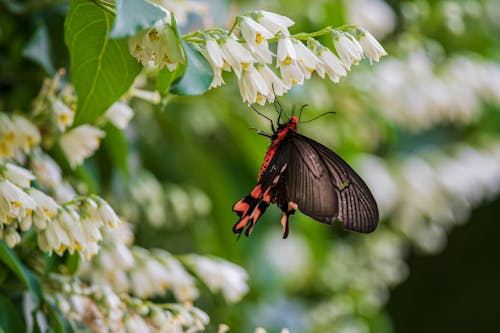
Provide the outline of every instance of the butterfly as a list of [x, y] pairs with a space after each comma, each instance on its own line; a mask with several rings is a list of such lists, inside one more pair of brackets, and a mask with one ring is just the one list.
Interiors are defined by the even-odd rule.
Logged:
[[289, 217], [298, 210], [317, 221], [324, 223], [331, 224], [336, 220], [341, 221], [345, 229], [365, 233], [370, 233], [376, 229], [379, 218], [379, 214], [376, 202], [368, 187], [358, 174], [340, 157], [330, 149], [312, 139], [297, 133], [298, 118], [292, 115], [286, 123], [280, 124], [281, 111], [276, 130], [271, 120], [273, 135], [258, 133], [271, 138], [271, 143], [265, 155], [258, 177], [258, 183], [250, 193], [235, 203], [232, 208], [239, 218], [233, 229], [234, 233], [240, 235], [246, 227], [245, 235], [249, 236], [259, 219], [271, 204], [277, 204], [283, 213], [281, 224], [283, 228], [283, 238], [287, 238], [289, 231]]

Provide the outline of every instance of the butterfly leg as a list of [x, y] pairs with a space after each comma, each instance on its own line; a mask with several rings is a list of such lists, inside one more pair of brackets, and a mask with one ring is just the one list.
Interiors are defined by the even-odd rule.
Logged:
[[288, 204], [286, 211], [284, 209], [283, 212], [284, 212], [283, 216], [281, 220], [281, 224], [283, 228], [283, 239], [287, 239], [289, 232], [289, 216], [294, 214], [298, 207], [296, 203], [289, 201]]

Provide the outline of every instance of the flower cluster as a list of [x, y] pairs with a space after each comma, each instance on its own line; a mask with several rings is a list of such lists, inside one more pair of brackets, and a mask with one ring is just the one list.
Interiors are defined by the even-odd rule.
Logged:
[[131, 297], [126, 294], [118, 294], [106, 286], [96, 285], [89, 286], [77, 281], [67, 281], [64, 277], [52, 277], [56, 282], [58, 278], [60, 284], [65, 286], [53, 291], [50, 296], [63, 314], [73, 322], [85, 324], [93, 332], [125, 332], [129, 333], [144, 332], [196, 332], [204, 330], [209, 321], [207, 314], [198, 308], [188, 304], [154, 303]]
[[[17, 138], [11, 142], [16, 143], [16, 147], [6, 146], [5, 152], [10, 152], [8, 157], [20, 151], [25, 153], [40, 144], [42, 138], [38, 132], [38, 127], [42, 127], [44, 131], [44, 144], [50, 147], [56, 142], [60, 145], [71, 167], [75, 168], [80, 165], [99, 148], [100, 142], [105, 134], [101, 129], [88, 124], [72, 127], [74, 122], [76, 105], [76, 93], [70, 84], [63, 85], [62, 78], [64, 71], [60, 70], [54, 79], [45, 81], [39, 94], [34, 102], [33, 111], [37, 118], [37, 123], [35, 124], [22, 117], [23, 121], [19, 121], [20, 116], [12, 116], [11, 120], [6, 116], [0, 119], [0, 135], [2, 128], [18, 131]], [[106, 112], [98, 122], [103, 123], [108, 121], [118, 128], [125, 129], [133, 115], [133, 111], [124, 102], [115, 102]], [[23, 136], [27, 142], [22, 144]], [[3, 143], [0, 139], [0, 148]]]
[[[500, 80], [500, 69], [496, 64], [477, 59], [472, 57], [460, 56], [453, 57], [438, 71], [428, 54], [423, 50], [414, 50], [407, 59], [390, 59], [378, 66], [374, 73], [368, 77], [363, 76], [364, 83], [368, 85], [368, 89], [371, 99], [377, 103], [379, 110], [398, 123], [413, 131], [426, 129], [438, 123], [446, 122], [451, 123], [466, 124], [475, 120], [481, 111], [482, 103], [486, 101], [500, 104], [500, 93], [498, 87]], [[394, 94], [400, 97], [394, 100]]]
[[[266, 11], [260, 10], [247, 15], [238, 17], [231, 31], [220, 29], [210, 29], [184, 36], [186, 41], [196, 46], [209, 63], [215, 75], [209, 87], [214, 88], [224, 84], [222, 71], [232, 71], [236, 75], [243, 102], [262, 104], [284, 94], [295, 85], [301, 85], [316, 72], [322, 79], [326, 76], [334, 82], [338, 82], [341, 77], [346, 76], [351, 67], [366, 57], [371, 61], [377, 61], [387, 53], [376, 39], [366, 30], [357, 26], [347, 26], [338, 29], [326, 28], [314, 36], [331, 34], [335, 52], [322, 45], [309, 34], [291, 35], [288, 30], [294, 23], [290, 18]], [[184, 61], [178, 38], [170, 25], [161, 21], [152, 29], [143, 31], [129, 39], [130, 53], [145, 65], [151, 63], [161, 68], [166, 65], [172, 72], [179, 63]], [[277, 42], [277, 54], [271, 52], [270, 43]], [[172, 19], [171, 13], [167, 11], [166, 22]], [[272, 68], [273, 63], [279, 71], [279, 76]], [[232, 31], [239, 31], [238, 36]]]
[[[359, 27], [350, 27], [342, 30], [326, 29], [324, 33], [331, 33], [336, 54], [307, 34], [291, 35], [287, 29], [295, 23], [287, 17], [261, 10], [246, 16], [240, 16], [237, 21], [240, 33], [238, 37], [231, 33], [218, 34], [214, 33], [205, 33], [202, 54], [207, 58], [214, 72], [214, 78], [210, 87], [216, 87], [224, 83], [222, 76], [222, 71], [233, 71], [238, 79], [241, 96], [244, 102], [263, 104], [267, 101], [273, 101], [275, 96], [281, 96], [295, 85], [302, 85], [305, 80], [310, 79], [313, 72], [317, 73], [321, 78], [325, 78], [325, 74], [334, 82], [338, 82], [340, 77], [345, 76], [353, 64], [358, 64], [366, 55], [367, 59], [378, 61], [380, 57], [386, 54], [385, 50], [369, 32]], [[269, 48], [269, 43], [277, 40], [277, 53], [273, 54]], [[270, 67], [273, 63], [273, 58], [276, 66], [279, 70], [279, 77]], [[306, 44], [301, 40], [307, 40]]]
[[[66, 251], [72, 253], [77, 252], [84, 258], [89, 258], [97, 253], [99, 248], [98, 242], [102, 239], [102, 230], [116, 226], [120, 220], [106, 201], [95, 195], [79, 196], [71, 184], [63, 178], [61, 168], [42, 148], [59, 143], [71, 166], [75, 167], [80, 164], [98, 148], [100, 139], [105, 133], [94, 126], [84, 125], [71, 129], [75, 115], [74, 108], [76, 101], [73, 89], [70, 85], [62, 86], [61, 79], [63, 72], [59, 72], [53, 80], [46, 80], [34, 103], [32, 112], [36, 117], [36, 123], [20, 115], [0, 113], [0, 238], [4, 239], [9, 247], [13, 247], [20, 242], [24, 231], [33, 230], [36, 234], [39, 247], [42, 251], [61, 255]], [[119, 111], [114, 111], [106, 119], [113, 122], [117, 114], [124, 114]], [[126, 121], [121, 120], [121, 125], [125, 125]], [[43, 137], [39, 129], [43, 127]]]
[[77, 251], [86, 259], [97, 253], [98, 249], [97, 242], [102, 239], [101, 232], [102, 227], [113, 227], [118, 223], [119, 219], [109, 205], [101, 198], [95, 195], [87, 197], [77, 198], [64, 204], [59, 204], [51, 197], [34, 187], [30, 187], [30, 183], [35, 177], [30, 171], [21, 167], [8, 163], [2, 166], [0, 181], [0, 235], [11, 248], [21, 241], [20, 232], [27, 231], [33, 227], [36, 232], [40, 249], [49, 253], [55, 252], [60, 255], [67, 250], [71, 253]]
[[0, 113], [0, 161], [11, 159], [16, 161], [23, 162], [27, 153], [28, 153], [41, 142], [41, 136], [38, 128], [34, 125], [25, 117], [18, 115], [9, 116], [3, 113]]
[[237, 302], [247, 293], [248, 289], [247, 280], [248, 276], [245, 270], [234, 264], [218, 258], [212, 258], [196, 255], [190, 255], [185, 258], [186, 262], [191, 268], [209, 288], [213, 292], [221, 291], [226, 301], [233, 303]]
[[165, 12], [165, 18], [156, 22], [155, 26], [150, 29], [145, 29], [129, 39], [128, 44], [130, 53], [141, 62], [144, 66], [151, 65], [161, 68], [166, 67], [171, 71], [175, 70], [179, 63], [185, 63], [183, 51], [177, 33], [172, 25], [172, 17], [169, 11], [159, 4], [158, 7]]
[[[148, 250], [138, 247], [131, 247], [133, 240], [132, 234], [127, 224], [122, 224], [111, 232], [105, 232], [101, 252], [90, 261], [83, 263], [79, 274], [83, 279], [90, 281], [94, 285], [108, 285], [117, 293], [131, 293], [140, 298], [146, 298], [163, 295], [170, 290], [179, 302], [190, 302], [196, 300], [199, 296], [199, 291], [196, 286], [196, 277], [201, 280], [214, 292], [221, 291], [228, 302], [238, 302], [248, 290], [246, 273], [241, 267], [218, 258], [209, 258], [193, 255], [182, 256], [180, 260], [164, 250]], [[194, 277], [185, 269], [184, 264], [194, 272]]]
[[124, 199], [124, 205], [123, 203], [119, 213], [131, 221], [138, 220], [148, 222], [151, 226], [156, 227], [166, 226], [170, 227], [176, 224], [180, 225], [185, 223], [190, 220], [194, 220], [208, 215], [211, 209], [211, 200], [201, 189], [191, 187], [186, 188], [173, 184], [163, 184], [152, 174], [143, 170], [132, 177], [128, 197]]

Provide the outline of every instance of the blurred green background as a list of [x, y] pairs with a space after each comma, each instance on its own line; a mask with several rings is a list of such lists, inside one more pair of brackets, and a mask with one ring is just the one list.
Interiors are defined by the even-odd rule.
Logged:
[[[203, 296], [196, 305], [210, 314], [212, 332], [220, 321], [228, 324], [234, 332], [249, 332], [260, 325], [274, 332], [285, 326], [294, 332], [495, 332], [500, 294], [497, 235], [500, 206], [500, 135], [500, 4], [497, 0], [467, 1], [385, 1], [378, 0], [310, 1], [289, 0], [285, 1], [223, 1], [193, 2], [210, 8], [212, 24], [227, 25], [233, 16], [259, 8], [288, 16], [296, 22], [290, 33], [316, 31], [328, 25], [360, 24], [376, 36], [390, 54], [376, 64], [362, 63], [337, 84], [316, 77], [295, 88], [279, 100], [288, 109], [308, 104], [302, 117], [306, 120], [331, 110], [337, 113], [300, 126], [298, 131], [332, 148], [361, 174], [376, 196], [383, 216], [378, 230], [368, 236], [343, 231], [340, 225], [326, 226], [299, 214], [292, 217], [290, 239], [281, 240], [280, 211], [272, 206], [249, 237], [237, 240], [231, 229], [237, 217], [231, 210], [233, 203], [252, 190], [269, 141], [248, 128], [269, 130], [267, 122], [241, 102], [235, 79], [227, 75], [227, 84], [198, 97], [171, 96], [166, 106], [153, 106], [138, 99], [131, 102], [136, 115], [126, 133], [126, 145], [108, 134], [98, 154], [86, 163], [85, 182], [108, 199], [117, 211], [135, 225], [136, 243], [147, 248], [160, 247], [177, 254], [193, 252], [220, 256], [244, 267], [249, 272], [250, 292], [238, 305], [227, 305], [221, 296]], [[35, 97], [47, 72], [38, 63], [30, 60], [29, 44], [43, 30], [49, 41], [50, 68], [68, 67], [68, 56], [63, 41], [63, 26], [66, 4], [59, 1], [0, 1], [0, 110], [29, 112], [31, 99]], [[129, 173], [119, 171], [111, 152], [118, 149], [128, 159]], [[186, 32], [201, 21], [197, 14], [188, 14], [182, 29]], [[273, 118], [274, 108], [270, 105], [258, 109]]]

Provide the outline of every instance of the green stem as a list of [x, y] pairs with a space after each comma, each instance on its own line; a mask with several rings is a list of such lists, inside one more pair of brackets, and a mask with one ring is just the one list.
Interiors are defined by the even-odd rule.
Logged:
[[241, 18], [239, 15], [235, 20], [233, 24], [228, 33], [228, 37], [229, 36], [231, 35], [233, 31], [241, 20]]
[[[205, 42], [205, 35], [214, 35], [218, 37], [222, 35], [226, 35], [230, 36], [238, 24], [241, 19], [240, 17], [237, 17], [234, 23], [229, 31], [219, 27], [215, 28], [208, 29], [204, 31], [198, 31], [182, 36], [185, 41], [195, 44], [201, 44]], [[326, 27], [318, 31], [310, 33], [305, 33], [303, 32], [291, 35], [292, 38], [299, 40], [304, 40], [330, 34], [335, 30], [346, 31], [360, 28], [356, 25], [348, 24], [333, 28], [335, 27], [331, 26]], [[278, 35], [268, 40], [269, 42], [273, 42], [277, 41], [283, 36]]]

